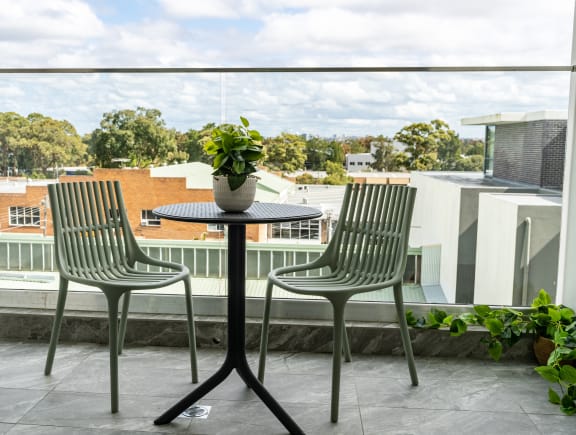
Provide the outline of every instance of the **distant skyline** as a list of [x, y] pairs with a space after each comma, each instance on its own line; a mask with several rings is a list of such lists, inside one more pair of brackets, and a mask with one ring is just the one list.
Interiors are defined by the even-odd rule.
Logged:
[[[179, 0], [18, 0], [0, 0], [0, 67], [218, 67], [441, 66], [569, 65], [575, 0], [544, 2], [540, 0], [487, 0], [472, 3], [459, 0], [240, 0], [183, 1]], [[569, 73], [550, 73], [427, 73], [299, 74], [159, 75], [60, 75], [54, 76], [0, 75], [0, 111], [14, 111], [24, 115], [35, 112], [72, 122], [82, 135], [97, 128], [104, 112], [145, 106], [161, 109], [166, 125], [183, 131], [223, 119], [235, 123], [242, 114], [265, 135], [276, 135], [283, 131], [329, 136], [338, 135], [393, 134], [407, 124], [439, 118], [447, 121], [463, 137], [480, 137], [480, 128], [460, 126], [460, 118], [512, 111], [567, 110]]]

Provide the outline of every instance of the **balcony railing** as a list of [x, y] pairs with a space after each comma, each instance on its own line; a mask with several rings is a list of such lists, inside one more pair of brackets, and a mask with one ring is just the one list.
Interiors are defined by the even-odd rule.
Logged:
[[[215, 278], [222, 279], [226, 277], [227, 252], [226, 242], [216, 241], [201, 241], [153, 240], [141, 239], [138, 245], [149, 255], [158, 259], [186, 264], [189, 268], [193, 278]], [[53, 238], [49, 236], [2, 234], [0, 238], [0, 272], [56, 272]], [[269, 272], [275, 268], [308, 262], [318, 258], [325, 249], [325, 245], [261, 243], [247, 243], [246, 273], [247, 279], [265, 280]], [[418, 265], [421, 248], [410, 248], [407, 272], [407, 282], [419, 283]]]

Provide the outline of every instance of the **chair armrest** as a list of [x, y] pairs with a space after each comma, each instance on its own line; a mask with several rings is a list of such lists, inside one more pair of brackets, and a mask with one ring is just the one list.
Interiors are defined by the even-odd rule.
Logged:
[[188, 267], [182, 264], [178, 263], [165, 261], [151, 257], [147, 255], [142, 251], [138, 250], [139, 251], [135, 257], [136, 262], [139, 262], [145, 264], [177, 270], [182, 272], [189, 269]]
[[319, 269], [327, 266], [332, 267], [328, 262], [324, 256], [320, 256], [320, 257], [311, 262], [302, 264], [281, 267], [274, 269], [270, 272], [268, 276], [273, 277], [280, 275], [297, 272], [310, 270], [315, 269]]

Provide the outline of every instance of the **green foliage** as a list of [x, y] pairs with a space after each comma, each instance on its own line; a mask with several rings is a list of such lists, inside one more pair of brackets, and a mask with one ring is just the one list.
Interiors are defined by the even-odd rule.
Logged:
[[307, 172], [306, 172], [301, 175], [296, 177], [296, 181], [295, 179], [296, 184], [318, 184], [318, 179], [316, 178], [311, 174]]
[[293, 172], [304, 168], [304, 165], [307, 158], [306, 153], [306, 143], [301, 136], [284, 132], [278, 136], [273, 138], [267, 139], [265, 143], [267, 158], [265, 164], [271, 168], [277, 170], [289, 172]]
[[210, 163], [210, 159], [203, 149], [204, 144], [210, 139], [211, 133], [216, 126], [214, 123], [208, 123], [199, 130], [190, 129], [185, 133], [177, 133], [176, 137], [177, 147], [179, 151], [187, 154], [188, 161]]
[[468, 325], [482, 325], [490, 334], [481, 341], [487, 344], [488, 353], [496, 362], [500, 359], [505, 348], [509, 348], [519, 341], [522, 335], [532, 333], [552, 339], [554, 344], [554, 350], [551, 354], [546, 365], [534, 369], [544, 379], [558, 386], [560, 394], [550, 387], [548, 391], [548, 398], [551, 403], [559, 405], [562, 412], [568, 415], [576, 414], [576, 368], [569, 364], [576, 361], [576, 316], [574, 310], [568, 307], [553, 304], [550, 296], [543, 288], [533, 301], [529, 312], [522, 312], [509, 308], [494, 308], [484, 305], [474, 306], [473, 312], [454, 314], [450, 314], [434, 308], [425, 316], [417, 318], [409, 310], [406, 315], [407, 323], [414, 328], [438, 329], [442, 327], [449, 328], [451, 336], [459, 336], [466, 332]]
[[400, 160], [396, 159], [397, 152], [393, 145], [392, 139], [386, 137], [380, 136], [372, 142], [375, 149], [372, 155], [375, 161], [371, 164], [371, 168], [377, 171], [382, 171], [389, 172], [400, 171], [404, 169], [400, 164], [399, 166]]
[[345, 160], [345, 154], [342, 145], [335, 140], [331, 139], [323, 138], [316, 136], [309, 136], [305, 142], [305, 152], [306, 158], [305, 165], [307, 169], [317, 171], [324, 171], [326, 168], [326, 162], [329, 161], [335, 162], [343, 164]]
[[131, 167], [145, 167], [151, 164], [159, 164], [170, 161], [170, 159], [179, 160], [188, 157], [184, 154], [179, 153], [176, 144], [176, 132], [166, 127], [159, 110], [139, 107], [135, 110], [121, 110], [104, 113], [99, 128], [92, 132], [89, 144], [90, 151], [93, 155], [96, 164], [101, 167], [116, 167], [115, 159], [128, 159]]
[[257, 171], [256, 163], [264, 157], [262, 141], [262, 137], [258, 131], [248, 128], [250, 125], [248, 120], [244, 117], [240, 117], [241, 125], [229, 124], [222, 124], [212, 129], [211, 135], [210, 139], [206, 141], [203, 148], [207, 155], [211, 157], [211, 163], [214, 170], [213, 175], [218, 175], [227, 176], [229, 185], [231, 190], [235, 190], [243, 184], [248, 175]]
[[48, 169], [66, 166], [77, 166], [86, 161], [86, 146], [70, 122], [53, 119], [34, 112], [26, 117], [13, 112], [0, 113], [0, 173], [4, 175], [25, 173], [32, 177], [45, 178]]
[[464, 143], [459, 137], [454, 130], [450, 129], [446, 122], [436, 119], [429, 123], [419, 122], [408, 125], [395, 134], [394, 139], [406, 145], [405, 152], [407, 156], [406, 168], [410, 170], [433, 170], [456, 171], [481, 171], [483, 166], [483, 145], [481, 141], [469, 142]]
[[323, 184], [332, 185], [343, 185], [353, 181], [352, 177], [347, 176], [346, 171], [341, 164], [335, 162], [327, 161], [326, 164], [326, 171], [327, 175], [322, 181]]

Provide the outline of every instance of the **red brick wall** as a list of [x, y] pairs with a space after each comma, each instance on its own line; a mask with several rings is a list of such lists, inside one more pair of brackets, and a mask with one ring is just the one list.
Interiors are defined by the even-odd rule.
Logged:
[[[9, 224], [9, 206], [32, 207], [38, 207], [40, 210], [40, 219], [44, 220], [45, 207], [43, 203], [47, 195], [47, 190], [45, 186], [28, 186], [25, 193], [10, 193], [0, 194], [0, 231], [6, 231], [12, 233], [21, 233], [42, 234], [44, 223], [40, 222], [40, 227], [11, 227]], [[49, 214], [46, 219], [51, 222], [51, 217]]]
[[[163, 219], [159, 227], [141, 225], [141, 210], [152, 210], [159, 206], [172, 203], [187, 202], [209, 202], [214, 200], [212, 189], [186, 189], [186, 180], [182, 178], [172, 178], [150, 177], [150, 169], [100, 169], [96, 168], [92, 177], [82, 176], [64, 176], [60, 178], [61, 182], [89, 180], [116, 180], [120, 181], [130, 223], [136, 236], [151, 239], [164, 239], [189, 240], [206, 238], [222, 238], [221, 233], [208, 233], [206, 224], [178, 222]], [[262, 241], [259, 237], [258, 225], [249, 225], [247, 229], [247, 240]]]

